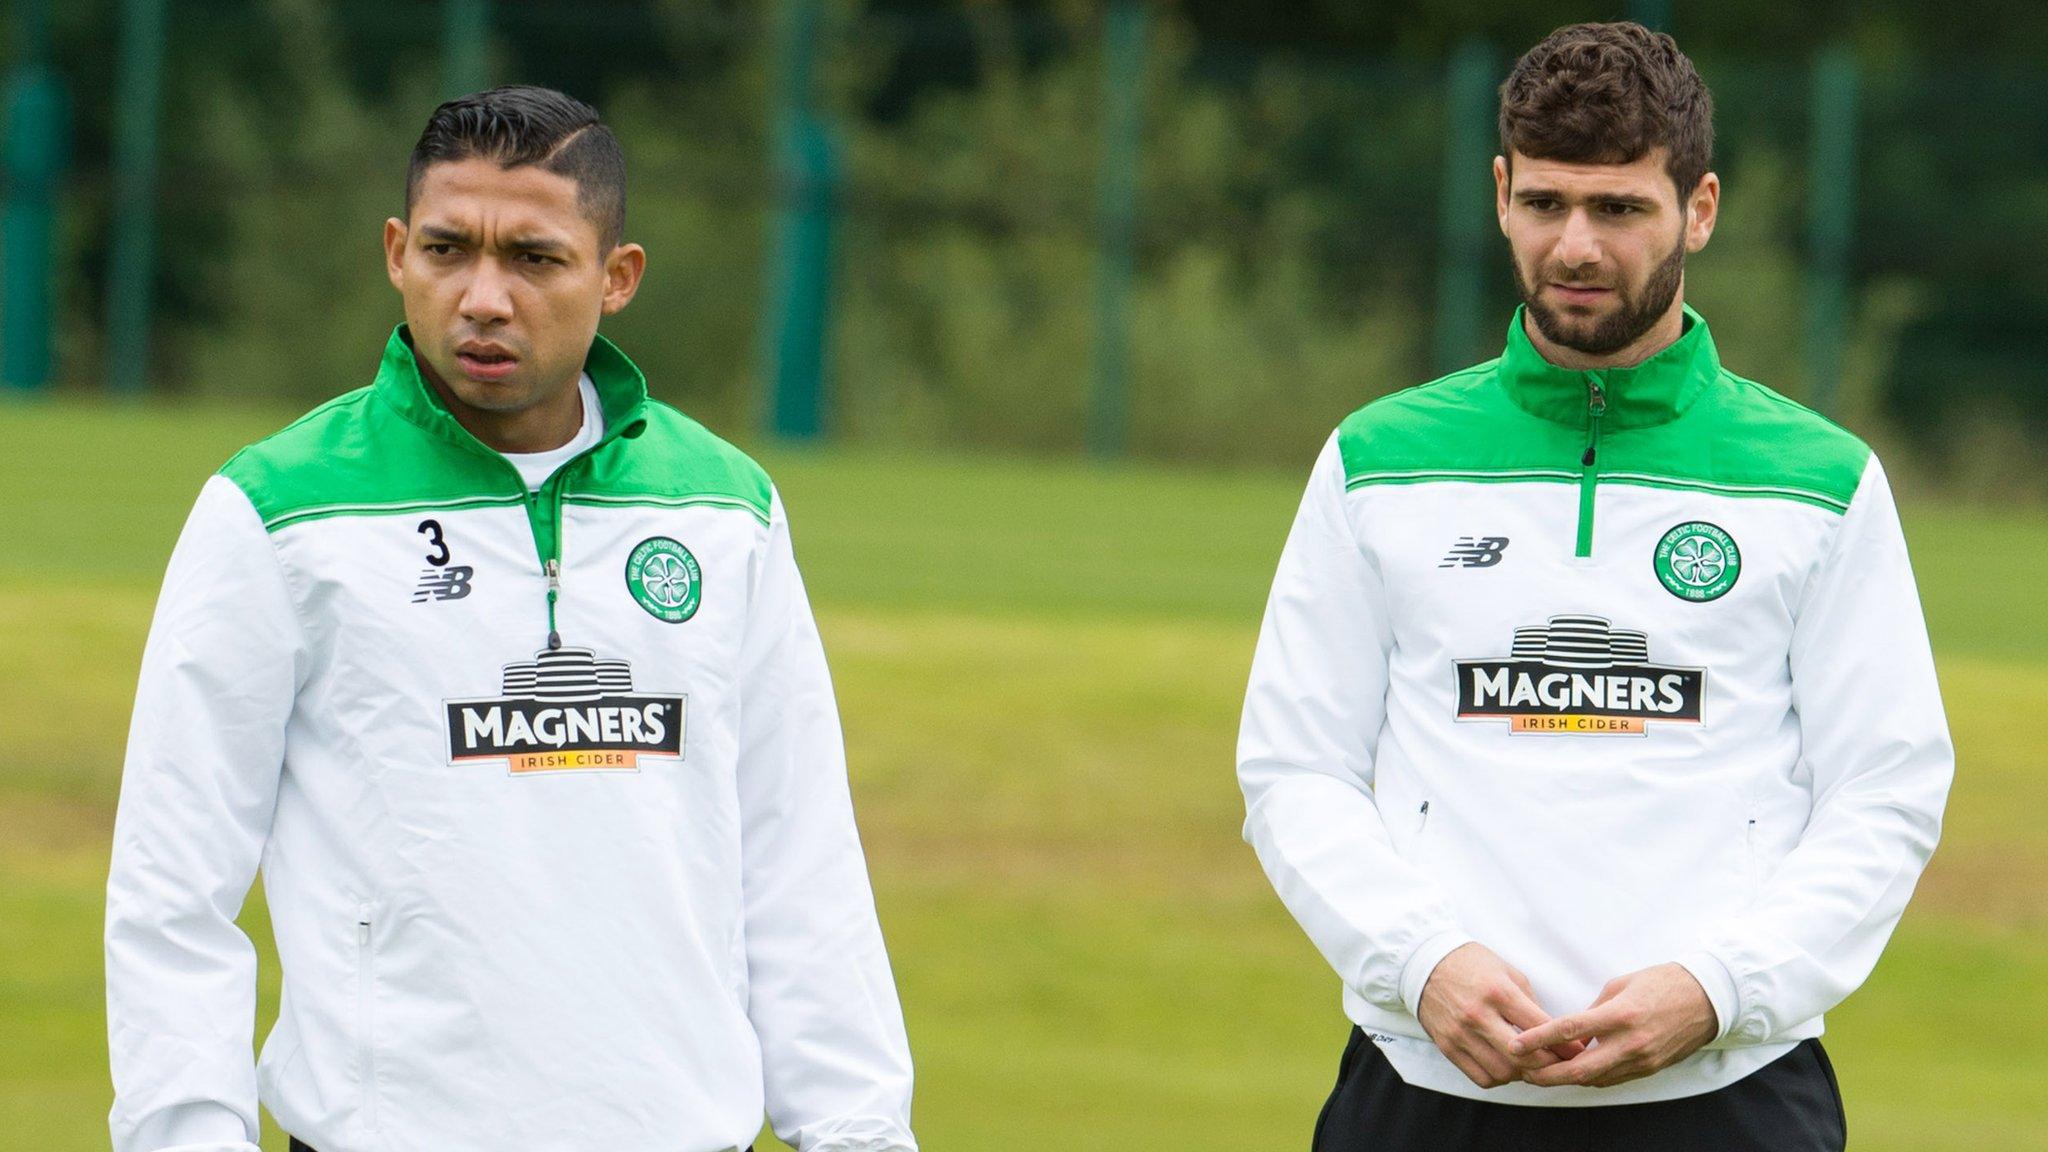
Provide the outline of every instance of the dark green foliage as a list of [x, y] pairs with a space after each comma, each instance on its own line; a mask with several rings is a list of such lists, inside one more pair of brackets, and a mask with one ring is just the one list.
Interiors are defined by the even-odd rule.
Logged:
[[[1444, 0], [1395, 5], [1188, 0], [1155, 20], [1145, 76], [1136, 280], [1131, 297], [1130, 448], [1148, 457], [1304, 462], [1337, 419], [1374, 395], [1430, 377], [1444, 164], [1444, 60], [1460, 42], [1486, 36], [1504, 73], [1512, 54], [1562, 22], [1625, 15], [1626, 3], [1500, 5]], [[1942, 469], [1996, 453], [1948, 448], [1986, 428], [2012, 428], [2022, 454], [2048, 432], [2048, 370], [2032, 345], [2048, 319], [2048, 85], [2039, 68], [2045, 26], [2017, 1], [1793, 5], [1679, 3], [1673, 28], [1715, 92], [1725, 213], [1714, 243], [1688, 266], [1688, 298], [1712, 319], [1730, 368], [1800, 398], [1808, 63], [1829, 42], [1853, 46], [1864, 77], [1844, 420], [1884, 445], [1910, 435]], [[1052, 3], [845, 2], [833, 5], [818, 97], [837, 125], [845, 158], [827, 375], [828, 433], [845, 439], [1079, 452], [1092, 365], [1100, 113], [1099, 0]], [[174, 5], [159, 214], [155, 380], [159, 392], [321, 399], [365, 382], [397, 308], [376, 244], [383, 217], [401, 210], [405, 155], [438, 97], [439, 1], [195, 0]], [[628, 235], [650, 249], [642, 298], [605, 328], [646, 367], [656, 392], [725, 433], [749, 434], [760, 418], [757, 366], [768, 223], [779, 193], [770, 175], [773, 3], [735, 0], [535, 0], [494, 5], [493, 78], [555, 85], [599, 106], [626, 146], [631, 187]], [[98, 383], [114, 4], [63, 5], [56, 31], [80, 126], [62, 255], [60, 370], [75, 388]], [[1508, 314], [1506, 255], [1489, 222], [1490, 313]], [[1492, 325], [1470, 359], [1493, 352]]]

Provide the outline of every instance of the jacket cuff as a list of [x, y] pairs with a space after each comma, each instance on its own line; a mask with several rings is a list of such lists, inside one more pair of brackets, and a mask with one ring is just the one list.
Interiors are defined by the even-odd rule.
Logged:
[[1400, 995], [1409, 1012], [1419, 1020], [1420, 1000], [1429, 978], [1440, 962], [1451, 952], [1467, 943], [1473, 942], [1473, 937], [1459, 930], [1453, 929], [1440, 932], [1426, 939], [1411, 952], [1402, 969], [1400, 980]]
[[1712, 1043], [1720, 1041], [1729, 1035], [1739, 1014], [1739, 993], [1735, 979], [1725, 964], [1710, 952], [1698, 951], [1677, 957], [1675, 961], [1694, 977], [1704, 991], [1717, 1018], [1717, 1031]]
[[916, 1143], [906, 1131], [896, 1135], [843, 1136], [829, 1137], [815, 1141], [805, 1148], [805, 1152], [918, 1152]]
[[258, 1144], [248, 1138], [255, 1127], [238, 1109], [218, 1099], [208, 1098], [157, 1107], [141, 1115], [139, 1124], [118, 1107], [109, 1119], [113, 1152], [262, 1152]]

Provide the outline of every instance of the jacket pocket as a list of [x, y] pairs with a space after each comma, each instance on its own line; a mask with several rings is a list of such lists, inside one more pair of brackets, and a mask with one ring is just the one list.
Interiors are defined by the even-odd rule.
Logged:
[[1431, 847], [1430, 828], [1437, 803], [1432, 800], [1424, 799], [1408, 810], [1408, 832], [1405, 849], [1398, 847], [1401, 837], [1396, 837], [1397, 850], [1410, 864], [1419, 869], [1426, 869]]
[[360, 1120], [364, 1132], [373, 1134], [378, 1128], [378, 1097], [376, 1055], [376, 1038], [374, 925], [371, 905], [366, 902], [359, 905], [355, 933], [356, 949], [355, 1030], [357, 1066], [360, 1089]]
[[1745, 812], [1745, 823], [1743, 831], [1743, 868], [1745, 905], [1754, 900], [1761, 886], [1761, 869], [1759, 859], [1758, 834], [1758, 820], [1753, 808]]

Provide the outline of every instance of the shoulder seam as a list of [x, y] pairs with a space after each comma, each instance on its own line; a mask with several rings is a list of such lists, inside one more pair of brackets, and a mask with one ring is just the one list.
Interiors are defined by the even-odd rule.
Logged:
[[1723, 367], [1720, 373], [1739, 384], [1754, 390], [1767, 400], [1783, 407], [1787, 407], [1813, 417], [1846, 436], [1868, 452], [1869, 444], [1854, 432], [1825, 414], [1761, 383], [1736, 374]]
[[283, 436], [300, 426], [326, 413], [331, 409], [365, 402], [374, 395], [374, 387], [366, 386], [351, 390], [321, 403], [282, 427], [240, 448], [221, 465], [216, 473], [225, 474], [228, 468], [249, 452]]
[[1339, 428], [1370, 409], [1396, 399], [1409, 393], [1455, 382], [1465, 378], [1485, 373], [1494, 369], [1499, 362], [1496, 358], [1430, 380], [1400, 388], [1369, 400], [1355, 409], [1339, 423]]
[[749, 453], [674, 405], [660, 399], [650, 396], [647, 403], [651, 406], [657, 406], [688, 422], [753, 468], [766, 481], [773, 483], [766, 468]]
[[256, 518], [264, 537], [264, 545], [291, 613], [294, 631], [302, 650], [309, 646], [299, 596], [288, 571], [276, 537], [249, 493], [232, 477], [216, 473], [218, 477], [235, 489], [248, 505], [250, 513]]

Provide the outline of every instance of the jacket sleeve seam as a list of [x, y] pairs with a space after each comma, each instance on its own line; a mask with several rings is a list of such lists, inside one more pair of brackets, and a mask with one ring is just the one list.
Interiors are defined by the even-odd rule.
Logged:
[[291, 617], [296, 646], [294, 662], [294, 695], [303, 682], [303, 671], [299, 655], [309, 651], [309, 638], [305, 630], [305, 622], [298, 590], [280, 552], [275, 535], [265, 527], [251, 497], [233, 478], [223, 475], [222, 479], [232, 486], [244, 502], [250, 515], [256, 519], [258, 529], [263, 535], [266, 552], [284, 595]]

